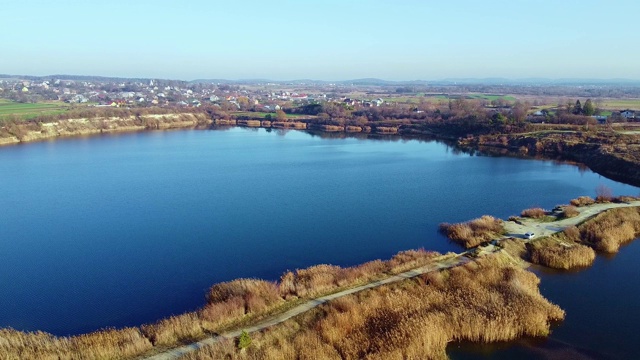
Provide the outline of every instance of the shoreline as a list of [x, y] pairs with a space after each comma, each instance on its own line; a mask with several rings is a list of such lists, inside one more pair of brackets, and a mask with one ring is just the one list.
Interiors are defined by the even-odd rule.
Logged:
[[[592, 139], [579, 132], [574, 135], [578, 140], [555, 134], [545, 135], [546, 133], [487, 135], [469, 135], [465, 138], [459, 138], [430, 128], [411, 125], [383, 126], [386, 124], [357, 126], [347, 125], [339, 126], [314, 123], [314, 119], [301, 119], [284, 122], [263, 120], [225, 119], [212, 119], [207, 113], [170, 113], [166, 114], [130, 115], [125, 117], [84, 118], [63, 120], [49, 123], [28, 123], [4, 127], [5, 136], [0, 136], [0, 147], [22, 144], [39, 141], [51, 141], [64, 138], [88, 137], [106, 134], [113, 134], [175, 129], [212, 129], [229, 127], [252, 128], [262, 128], [270, 130], [299, 130], [327, 136], [345, 137], [349, 136], [371, 138], [381, 137], [421, 139], [445, 141], [465, 152], [479, 152], [483, 154], [548, 160], [563, 161], [585, 166], [594, 172], [616, 181], [635, 186], [640, 186], [640, 153], [636, 159], [635, 153], [629, 153], [605, 143], [598, 143], [599, 139]], [[7, 131], [14, 134], [6, 137]]]
[[[232, 339], [238, 336], [242, 330], [254, 332], [273, 326], [336, 299], [374, 288], [422, 276], [427, 273], [448, 270], [491, 255], [501, 254], [511, 263], [520, 267], [529, 265], [525, 262], [517, 258], [503, 247], [497, 246], [499, 241], [526, 231], [536, 231], [541, 238], [558, 233], [567, 227], [583, 223], [614, 208], [640, 208], [640, 200], [635, 200], [627, 203], [604, 203], [582, 207], [578, 216], [549, 223], [528, 220], [526, 224], [514, 223], [505, 228], [507, 236], [500, 236], [495, 242], [485, 243], [457, 254], [438, 255], [429, 253], [417, 254], [402, 259], [402, 252], [390, 260], [382, 263], [378, 260], [351, 268], [345, 268], [344, 271], [356, 271], [372, 264], [374, 269], [385, 269], [378, 264], [390, 263], [393, 269], [402, 269], [408, 265], [409, 268], [393, 275], [395, 270], [389, 270], [369, 276], [369, 280], [357, 280], [340, 287], [323, 290], [317, 295], [309, 297], [305, 302], [303, 293], [283, 303], [275, 302], [276, 306], [254, 315], [243, 315], [239, 319], [218, 327], [220, 332], [216, 331], [213, 335], [205, 333], [194, 337], [188, 334], [171, 341], [165, 345], [158, 343], [158, 331], [166, 331], [156, 327], [169, 320], [166, 325], [173, 326], [171, 321], [182, 316], [191, 316], [190, 313], [159, 321], [151, 331], [145, 331], [145, 325], [141, 327], [142, 331], [141, 336], [149, 342], [144, 351], [133, 357], [138, 358], [147, 358], [155, 360], [166, 359], [175, 359], [184, 354], [226, 339]], [[100, 332], [94, 332], [64, 339], [69, 339], [94, 336]], [[212, 294], [216, 287], [227, 286], [239, 280], [212, 286]], [[114, 332], [133, 331], [138, 328], [126, 328]], [[185, 342], [190, 344], [175, 348], [169, 344], [179, 345]], [[39, 333], [22, 333], [26, 336]], [[398, 257], [395, 265], [391, 264]], [[187, 339], [194, 339], [193, 343]]]

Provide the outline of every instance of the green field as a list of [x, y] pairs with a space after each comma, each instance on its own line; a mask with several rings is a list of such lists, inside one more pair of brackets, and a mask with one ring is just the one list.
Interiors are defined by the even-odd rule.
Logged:
[[601, 102], [601, 108], [605, 109], [614, 110], [623, 110], [627, 109], [636, 110], [640, 110], [640, 99], [602, 99]]
[[68, 110], [70, 106], [67, 104], [57, 102], [43, 103], [19, 103], [3, 99], [0, 99], [0, 118], [6, 118], [12, 116], [17, 116], [22, 119], [30, 119], [40, 115], [54, 115], [62, 113]]
[[409, 95], [384, 98], [385, 102], [392, 103], [419, 104], [422, 100], [430, 103], [441, 104], [447, 102], [451, 99], [452, 100], [461, 98], [473, 100], [482, 100], [491, 101], [501, 99], [508, 102], [514, 102], [517, 100], [515, 97], [508, 95], [482, 94], [465, 94], [467, 95], [453, 94], [449, 95], [443, 94], [425, 94], [421, 93], [413, 96]]
[[483, 94], [469, 94], [465, 96], [470, 99], [478, 99], [490, 101], [497, 100], [501, 99], [510, 102], [514, 102], [517, 100], [515, 97], [507, 95], [484, 94]]

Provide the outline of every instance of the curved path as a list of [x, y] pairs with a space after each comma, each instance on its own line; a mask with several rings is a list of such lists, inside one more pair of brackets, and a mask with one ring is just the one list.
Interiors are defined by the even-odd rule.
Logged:
[[329, 301], [345, 296], [365, 290], [392, 283], [412, 278], [429, 272], [436, 271], [460, 265], [470, 260], [461, 254], [449, 257], [432, 264], [431, 264], [363, 285], [338, 292], [310, 300], [291, 309], [283, 313], [271, 317], [261, 321], [252, 326], [209, 337], [200, 341], [186, 345], [155, 355], [145, 358], [149, 360], [169, 360], [176, 359], [188, 353], [207, 345], [213, 344], [225, 339], [232, 339], [238, 337], [243, 330], [249, 333], [256, 332], [283, 322], [297, 315], [301, 314]]
[[[287, 311], [258, 322], [252, 326], [209, 337], [199, 341], [163, 352], [146, 358], [148, 360], [172, 360], [177, 359], [186, 354], [208, 345], [213, 344], [225, 339], [232, 339], [238, 337], [243, 330], [249, 333], [253, 333], [283, 322], [295, 316], [303, 313], [329, 301], [358, 292], [383, 285], [397, 282], [431, 272], [449, 268], [462, 264], [470, 260], [464, 256], [474, 249], [470, 249], [452, 257], [448, 257], [440, 261], [387, 278], [310, 300]], [[586, 207], [579, 208], [580, 214], [576, 217], [550, 222], [543, 222], [527, 219], [518, 223], [511, 221], [505, 222], [506, 237], [516, 237], [523, 238], [523, 234], [530, 232], [536, 233], [536, 238], [550, 235], [562, 231], [567, 227], [576, 225], [604, 211], [612, 208], [640, 206], [640, 201], [635, 201], [628, 203], [613, 203], [597, 204]], [[494, 246], [494, 251], [498, 251]]]

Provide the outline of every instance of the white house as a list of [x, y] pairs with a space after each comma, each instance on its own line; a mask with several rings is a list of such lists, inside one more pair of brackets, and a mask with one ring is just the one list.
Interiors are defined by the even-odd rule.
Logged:
[[634, 119], [635, 117], [635, 112], [631, 110], [628, 109], [620, 112], [621, 116], [627, 119]]

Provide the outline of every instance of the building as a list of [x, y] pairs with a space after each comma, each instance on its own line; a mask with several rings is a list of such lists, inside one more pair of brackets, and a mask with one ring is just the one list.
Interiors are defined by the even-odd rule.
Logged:
[[627, 119], [635, 119], [635, 111], [627, 109], [620, 112], [621, 116]]

